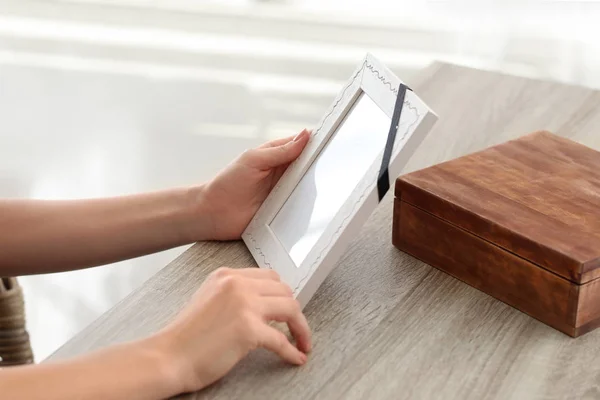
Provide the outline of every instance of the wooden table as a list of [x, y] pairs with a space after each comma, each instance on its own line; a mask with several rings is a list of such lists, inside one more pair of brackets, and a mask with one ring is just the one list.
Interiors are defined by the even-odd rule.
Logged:
[[[314, 333], [314, 350], [307, 365], [297, 368], [285, 366], [273, 355], [265, 351], [255, 351], [220, 382], [200, 393], [180, 397], [194, 399], [299, 399], [320, 398], [427, 399], [432, 398], [455, 399], [539, 399], [600, 398], [600, 329], [577, 339], [569, 338], [520, 312], [397, 250], [391, 245], [392, 195], [390, 192], [351, 245], [336, 269], [324, 283], [305, 311]], [[419, 94], [440, 116], [439, 122], [411, 160], [405, 173], [472, 152], [541, 129], [546, 129], [600, 150], [600, 92], [578, 87], [532, 80], [437, 63], [426, 69], [412, 85]], [[195, 245], [140, 288], [61, 348], [51, 359], [62, 359], [115, 343], [142, 337], [155, 331], [173, 317], [210, 272], [220, 266], [246, 267], [255, 265], [244, 245], [240, 243], [202, 243]]]

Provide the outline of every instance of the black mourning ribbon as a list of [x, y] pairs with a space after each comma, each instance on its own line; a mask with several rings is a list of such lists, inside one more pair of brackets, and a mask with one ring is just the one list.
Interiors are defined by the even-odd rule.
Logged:
[[399, 87], [398, 93], [396, 101], [389, 131], [385, 147], [377, 182], [379, 202], [381, 202], [384, 197], [387, 193], [390, 187], [389, 170], [389, 166], [396, 137], [400, 121], [406, 93], [407, 89], [413, 91], [405, 85], [401, 83]]

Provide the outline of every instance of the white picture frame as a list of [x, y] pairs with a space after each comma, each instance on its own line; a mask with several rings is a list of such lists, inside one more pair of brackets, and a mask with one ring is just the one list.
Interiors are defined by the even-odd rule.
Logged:
[[[300, 157], [292, 163], [257, 212], [242, 235], [243, 240], [260, 268], [276, 269], [283, 281], [290, 285], [302, 307], [306, 306], [318, 288], [333, 269], [349, 243], [379, 204], [377, 180], [399, 88], [401, 81], [371, 54], [367, 54], [313, 132], [310, 140]], [[394, 181], [437, 120], [437, 116], [414, 92], [407, 90], [405, 96], [402, 113], [389, 166], [390, 188], [393, 193]], [[332, 209], [315, 235], [302, 237], [305, 249], [302, 255], [293, 247], [286, 248], [287, 237], [302, 233], [297, 231], [297, 221], [306, 221], [306, 213], [303, 209], [303, 196], [307, 196], [307, 207], [316, 210], [316, 203], [330, 200]], [[347, 180], [343, 191], [330, 192], [328, 196], [319, 201], [318, 190], [306, 190], [304, 182], [317, 179], [317, 174], [331, 176], [331, 162], [336, 160], [336, 150], [342, 164], [337, 174]], [[376, 125], [377, 140], [369, 136], [352, 141], [339, 139], [339, 149], [335, 150], [334, 140], [343, 130], [345, 135], [372, 135]], [[341, 159], [350, 153], [358, 155], [363, 147], [371, 147], [373, 161], [366, 155], [355, 160], [348, 158]], [[359, 148], [343, 153], [345, 143], [363, 143]], [[329, 159], [329, 164], [316, 172], [320, 158]], [[347, 176], [347, 166], [364, 169]], [[377, 114], [372, 103], [376, 104], [382, 115]], [[320, 184], [324, 190], [332, 186]], [[341, 193], [342, 199], [331, 194]], [[375, 141], [380, 150], [373, 148]], [[362, 167], [356, 166], [361, 158]]]

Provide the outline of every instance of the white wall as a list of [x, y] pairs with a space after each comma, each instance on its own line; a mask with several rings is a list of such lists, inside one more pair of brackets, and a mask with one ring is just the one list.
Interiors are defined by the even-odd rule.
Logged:
[[[188, 0], [69, 0], [0, 1], [0, 10], [5, 18], [0, 21], [0, 37], [9, 48], [45, 54], [73, 54], [79, 56], [154, 62], [170, 66], [190, 65], [196, 68], [212, 65], [264, 73], [298, 71], [290, 69], [286, 61], [298, 60], [308, 76], [344, 79], [345, 69], [340, 69], [341, 64], [348, 68], [368, 50], [376, 54], [399, 72], [418, 70], [436, 58], [466, 65], [599, 87], [600, 79], [594, 71], [599, 66], [597, 37], [600, 32], [596, 21], [600, 8], [597, 2], [557, 1], [489, 1], [323, 0], [282, 0], [278, 1], [218, 0], [203, 2]], [[175, 56], [167, 62], [159, 56], [167, 50]], [[264, 60], [259, 66], [251, 66], [247, 58]], [[123, 48], [133, 49], [135, 54], [122, 55]], [[95, 48], [79, 48], [93, 44]], [[220, 57], [211, 62], [209, 57]]]
[[[600, 54], [597, 43], [599, 7], [596, 2], [488, 1], [469, 2], [384, 0], [294, 0], [268, 1], [226, 0], [207, 2], [192, 0], [0, 0], [0, 171], [12, 171], [9, 179], [0, 175], [0, 196], [71, 197], [114, 194], [189, 182], [210, 176], [244, 146], [295, 131], [314, 123], [367, 50], [377, 55], [403, 79], [412, 75], [436, 59], [470, 66], [600, 88]], [[23, 279], [33, 343], [38, 360], [42, 359], [172, 259], [181, 249], [101, 269]], [[43, 122], [50, 139], [25, 127], [28, 120], [39, 118], [46, 102], [63, 111], [91, 98], [76, 121]], [[158, 113], [165, 114], [158, 122], [170, 125], [171, 130], [160, 127], [149, 142], [147, 130], [141, 129], [133, 137], [131, 127]], [[204, 142], [219, 157], [192, 164], [196, 133], [205, 136]], [[50, 157], [51, 150], [60, 155], [62, 144], [52, 138], [63, 126], [70, 127], [71, 158]], [[193, 112], [183, 109], [166, 110], [166, 101], [205, 104], [204, 108]], [[246, 106], [244, 118], [233, 118], [227, 95]], [[130, 91], [156, 93], [167, 97], [164, 102], [127, 96]], [[163, 155], [160, 148], [173, 142], [187, 156]], [[37, 179], [34, 190], [21, 192], [25, 180], [39, 175], [43, 169], [44, 179]], [[22, 112], [25, 119], [7, 126], [5, 121], [19, 121], [14, 115], [3, 115], [2, 107]], [[177, 131], [201, 121], [188, 136], [177, 136]], [[69, 92], [69, 98], [44, 98], [62, 90]], [[214, 138], [227, 138], [228, 149], [215, 152], [222, 143]], [[139, 161], [123, 161], [127, 154], [138, 152]], [[112, 97], [113, 108], [101, 102]], [[39, 140], [38, 145], [25, 145], [27, 140]], [[148, 159], [160, 165], [143, 164]], [[51, 89], [59, 81], [62, 88]]]

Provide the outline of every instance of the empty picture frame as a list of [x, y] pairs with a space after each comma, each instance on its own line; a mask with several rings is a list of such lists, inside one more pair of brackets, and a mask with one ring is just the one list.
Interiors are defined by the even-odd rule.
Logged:
[[[307, 146], [301, 155], [287, 170], [260, 208], [244, 232], [242, 238], [260, 267], [277, 270], [283, 281], [290, 285], [303, 308], [306, 305], [342, 255], [351, 239], [356, 235], [379, 203], [377, 181], [398, 92], [401, 81], [374, 57], [368, 54], [315, 129]], [[392, 180], [398, 175], [438, 118], [416, 94], [407, 90], [389, 167], [389, 176]], [[366, 264], [364, 268], [377, 268]]]

